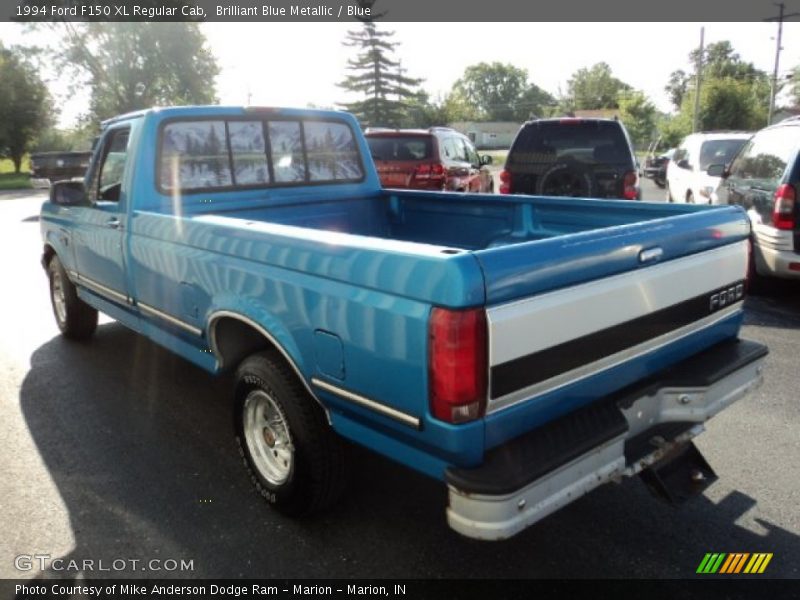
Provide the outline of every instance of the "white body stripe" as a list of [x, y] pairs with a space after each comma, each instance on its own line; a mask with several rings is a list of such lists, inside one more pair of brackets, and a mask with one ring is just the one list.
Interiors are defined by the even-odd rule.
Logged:
[[489, 363], [493, 366], [638, 318], [745, 278], [747, 259], [747, 242], [741, 242], [709, 251], [626, 273], [552, 292], [489, 309], [487, 313], [489, 328]]

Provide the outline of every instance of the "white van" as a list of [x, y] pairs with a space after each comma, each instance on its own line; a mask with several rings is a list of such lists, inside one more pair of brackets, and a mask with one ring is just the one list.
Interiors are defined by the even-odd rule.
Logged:
[[667, 176], [666, 197], [668, 202], [681, 202], [703, 204], [720, 204], [717, 191], [721, 178], [709, 176], [705, 170], [712, 164], [729, 164], [747, 140], [752, 136], [752, 132], [715, 132], [690, 134], [683, 140], [675, 152], [667, 167]]

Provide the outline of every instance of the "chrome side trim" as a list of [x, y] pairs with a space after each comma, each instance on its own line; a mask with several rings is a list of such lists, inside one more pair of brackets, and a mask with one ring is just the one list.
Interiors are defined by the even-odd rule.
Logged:
[[101, 284], [79, 273], [70, 270], [70, 275], [74, 280], [77, 283], [89, 288], [95, 292], [109, 297], [123, 304], [130, 304], [131, 300], [128, 296]]
[[312, 378], [312, 384], [322, 389], [361, 406], [388, 417], [403, 424], [414, 428], [418, 430], [421, 428], [420, 423], [420, 419], [411, 415], [387, 406], [378, 402], [342, 388], [338, 387], [316, 378]]
[[203, 335], [202, 329], [178, 319], [151, 306], [138, 301], [137, 305], [143, 312], [166, 321], [188, 332], [199, 337]]
[[280, 352], [292, 369], [307, 391], [323, 410], [326, 416], [328, 423], [332, 423], [328, 409], [319, 399], [311, 387], [293, 359], [270, 333], [262, 326], [253, 320], [240, 314], [225, 310], [221, 310], [213, 313], [209, 316], [207, 328], [209, 341], [209, 347], [216, 358], [219, 366], [221, 367], [225, 364], [223, 358], [219, 351], [216, 340], [216, 322], [220, 319], [226, 317], [234, 319], [249, 325], [263, 336]]
[[488, 400], [486, 413], [487, 415], [553, 391], [572, 383], [579, 381], [663, 347], [674, 342], [715, 324], [743, 310], [743, 302], [740, 301], [705, 318], [646, 342], [600, 360], [561, 374], [549, 379], [498, 398]]

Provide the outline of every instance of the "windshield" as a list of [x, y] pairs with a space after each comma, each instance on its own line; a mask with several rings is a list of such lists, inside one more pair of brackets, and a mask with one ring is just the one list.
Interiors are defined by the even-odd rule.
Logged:
[[432, 151], [431, 138], [428, 136], [367, 136], [367, 142], [374, 160], [392, 160], [396, 161], [413, 160], [422, 160], [430, 158]]

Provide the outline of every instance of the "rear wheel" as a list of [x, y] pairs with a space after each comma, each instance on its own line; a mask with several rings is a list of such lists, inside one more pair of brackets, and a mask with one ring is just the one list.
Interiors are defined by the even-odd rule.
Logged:
[[686, 203], [689, 204], [695, 204], [695, 202], [693, 194], [691, 191], [688, 191], [686, 195]]
[[329, 506], [339, 497], [345, 486], [345, 445], [328, 424], [323, 410], [311, 396], [285, 362], [275, 352], [262, 352], [245, 359], [236, 372], [235, 427], [241, 454], [255, 486], [263, 498], [284, 514], [298, 516], [314, 512]]
[[98, 317], [98, 312], [79, 298], [74, 284], [70, 281], [57, 255], [53, 256], [48, 265], [48, 271], [50, 283], [50, 297], [56, 322], [62, 334], [69, 338], [82, 340], [91, 337], [97, 327]]

